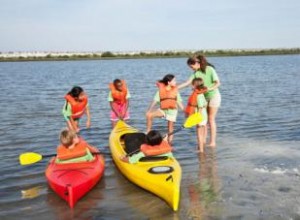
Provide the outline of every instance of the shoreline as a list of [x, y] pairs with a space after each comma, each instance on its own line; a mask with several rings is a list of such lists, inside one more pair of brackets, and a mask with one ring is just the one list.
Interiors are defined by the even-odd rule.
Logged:
[[7, 53], [0, 53], [0, 62], [15, 62], [38, 61], [67, 61], [90, 60], [104, 60], [127, 59], [141, 59], [164, 58], [176, 58], [187, 57], [191, 56], [196, 53], [199, 54], [203, 54], [208, 57], [217, 57], [250, 56], [277, 55], [289, 55], [300, 54], [300, 48], [291, 48], [287, 49], [278, 49], [244, 50], [215, 50], [181, 51], [176, 51], [142, 52], [131, 52], [127, 53], [113, 52], [108, 51], [104, 52], [83, 52], [79, 53], [66, 52], [62, 53], [56, 52], [43, 52], [21, 53], [23, 52], [15, 53], [11, 52]]

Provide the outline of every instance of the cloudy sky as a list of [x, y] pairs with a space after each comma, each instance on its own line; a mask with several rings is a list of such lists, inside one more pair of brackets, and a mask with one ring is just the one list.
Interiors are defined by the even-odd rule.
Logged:
[[214, 49], [251, 48], [267, 48], [300, 47], [300, 0], [213, 0], [209, 1], [197, 0], [57, 0], [0, 0], [0, 52], [15, 51], [107, 51], [157, 50]]

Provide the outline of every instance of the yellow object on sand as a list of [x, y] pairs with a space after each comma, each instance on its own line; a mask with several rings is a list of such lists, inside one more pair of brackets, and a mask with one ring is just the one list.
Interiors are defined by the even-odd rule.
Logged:
[[112, 156], [115, 163], [122, 174], [127, 177], [130, 181], [144, 189], [149, 191], [166, 201], [169, 206], [175, 211], [179, 208], [178, 207], [180, 196], [181, 168], [179, 162], [174, 158], [162, 157], [158, 161], [157, 159], [148, 161], [140, 161], [136, 164], [132, 164], [125, 162], [123, 162], [120, 158], [127, 154], [124, 149], [124, 143], [122, 140], [125, 134], [134, 133], [138, 133], [138, 130], [128, 125], [124, 122], [120, 120], [111, 132], [109, 140], [109, 143]]

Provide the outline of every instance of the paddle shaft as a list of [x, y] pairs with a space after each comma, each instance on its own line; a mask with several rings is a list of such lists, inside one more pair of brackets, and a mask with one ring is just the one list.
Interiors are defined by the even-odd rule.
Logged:
[[[188, 117], [188, 118], [184, 124], [185, 125], [183, 125], [177, 129], [176, 129], [173, 131], [165, 135], [164, 136], [165, 139], [167, 136], [175, 135], [174, 134], [184, 129], [185, 128], [189, 128], [194, 126], [198, 124], [202, 119], [200, 118], [195, 118], [197, 119], [194, 118], [196, 114], [196, 113], [192, 115]], [[130, 156], [135, 153], [136, 153], [141, 150], [139, 149], [136, 150], [131, 152], [127, 154], [126, 153], [126, 157]], [[199, 119], [199, 121], [196, 120]]]
[[167, 137], [165, 136], [170, 136], [180, 131], [186, 127], [182, 126], [180, 128], [176, 129], [172, 132], [171, 132], [164, 136]]
[[[46, 155], [42, 155], [43, 158], [52, 157], [57, 156], [57, 154], [48, 154]], [[105, 155], [109, 155], [107, 153], [101, 152], [92, 152], [93, 155], [101, 154]]]

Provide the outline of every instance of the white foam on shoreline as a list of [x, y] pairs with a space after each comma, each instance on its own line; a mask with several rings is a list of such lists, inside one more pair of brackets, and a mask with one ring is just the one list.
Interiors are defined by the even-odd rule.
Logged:
[[263, 168], [254, 168], [254, 171], [262, 173], [269, 173], [278, 175], [289, 174], [299, 174], [299, 170], [298, 168], [286, 169], [278, 167], [272, 168], [272, 169], [265, 167], [261, 167]]

